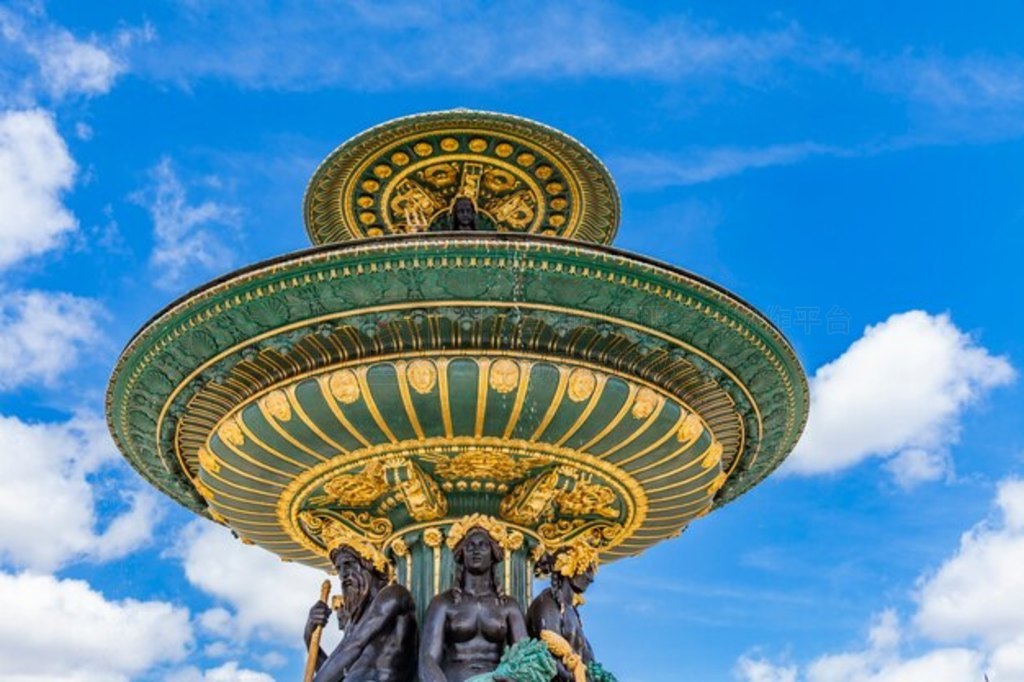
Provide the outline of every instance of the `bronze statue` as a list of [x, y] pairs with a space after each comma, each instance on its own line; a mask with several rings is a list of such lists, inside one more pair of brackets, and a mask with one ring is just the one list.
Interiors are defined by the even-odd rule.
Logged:
[[464, 682], [472, 677], [495, 671], [507, 647], [527, 638], [526, 624], [520, 605], [512, 598], [502, 593], [497, 568], [504, 557], [504, 550], [484, 526], [456, 524], [448, 535], [455, 565], [455, 586], [433, 598], [424, 619], [419, 658], [419, 674], [421, 682]]
[[495, 227], [492, 221], [485, 215], [478, 211], [474, 199], [469, 196], [459, 194], [455, 197], [449, 210], [436, 217], [429, 228], [429, 231], [495, 231]]
[[[416, 665], [417, 629], [414, 603], [411, 595], [405, 587], [389, 580], [389, 563], [375, 547], [364, 543], [342, 544], [331, 551], [330, 557], [337, 569], [343, 597], [343, 606], [338, 615], [339, 627], [345, 631], [343, 639], [329, 656], [321, 648], [317, 655], [315, 682], [411, 682], [415, 679]], [[332, 610], [324, 601], [319, 601], [310, 609], [304, 635], [308, 649], [314, 629], [325, 626]]]
[[594, 673], [606, 674], [598, 665], [593, 671], [589, 670], [595, 666], [592, 648], [583, 631], [583, 625], [578, 610], [583, 594], [593, 581], [597, 566], [598, 552], [582, 540], [541, 557], [537, 565], [538, 574], [550, 573], [552, 584], [538, 595], [529, 607], [527, 620], [530, 636], [546, 641], [556, 658], [558, 671], [556, 678], [557, 682], [576, 682], [595, 677]]

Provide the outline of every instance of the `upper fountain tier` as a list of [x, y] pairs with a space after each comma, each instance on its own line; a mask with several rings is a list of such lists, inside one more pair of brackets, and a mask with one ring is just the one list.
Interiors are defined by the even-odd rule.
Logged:
[[304, 201], [304, 217], [308, 233], [315, 246], [384, 235], [450, 229], [450, 216], [457, 197], [470, 197], [478, 215], [476, 229], [541, 234], [600, 244], [610, 244], [618, 228], [620, 209], [618, 194], [611, 176], [599, 159], [575, 139], [543, 124], [510, 115], [459, 109], [399, 118], [367, 130], [340, 145], [321, 164], [309, 182]]

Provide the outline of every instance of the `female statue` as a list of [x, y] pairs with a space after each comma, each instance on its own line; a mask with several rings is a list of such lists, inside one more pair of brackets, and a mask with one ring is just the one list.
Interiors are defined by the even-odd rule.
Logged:
[[455, 571], [455, 586], [433, 598], [425, 615], [420, 646], [419, 674], [422, 682], [465, 682], [472, 677], [495, 671], [507, 647], [527, 638], [526, 624], [520, 605], [512, 598], [502, 593], [498, 576], [498, 564], [504, 559], [504, 551], [484, 526], [474, 525], [465, 529], [453, 530], [449, 535], [449, 542], [456, 540], [452, 549]]

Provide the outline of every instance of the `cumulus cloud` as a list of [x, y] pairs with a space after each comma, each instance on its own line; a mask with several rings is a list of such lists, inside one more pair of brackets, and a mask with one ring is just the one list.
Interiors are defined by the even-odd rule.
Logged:
[[97, 321], [106, 314], [96, 302], [67, 294], [38, 291], [12, 291], [0, 293], [0, 347], [5, 348], [0, 358], [0, 389], [11, 389], [34, 382], [52, 385], [62, 374], [76, 365], [84, 352], [99, 345], [104, 338]]
[[59, 246], [66, 235], [77, 228], [77, 220], [62, 202], [62, 195], [73, 187], [76, 171], [76, 166], [50, 114], [38, 109], [0, 113], [0, 207], [0, 268], [7, 267], [27, 257], [43, 253]]
[[[140, 491], [119, 491], [105, 498], [102, 487], [90, 482], [99, 473], [112, 473], [120, 459], [115, 452], [104, 422], [97, 417], [79, 416], [66, 422], [29, 423], [12, 416], [0, 417], [0, 495], [0, 561], [15, 566], [49, 571], [76, 559], [104, 561], [124, 556], [147, 542], [160, 513], [152, 494]], [[101, 519], [96, 507], [101, 499], [123, 509]]]
[[969, 335], [958, 329], [947, 314], [931, 315], [920, 310], [894, 315], [884, 322], [867, 328], [862, 336], [842, 356], [818, 369], [811, 381], [811, 408], [806, 432], [786, 464], [790, 473], [817, 474], [845, 470], [872, 456], [888, 458], [887, 468], [901, 485], [909, 486], [949, 474], [948, 447], [957, 441], [963, 412], [991, 389], [1011, 382], [1016, 374], [1005, 356], [994, 356]]
[[[0, 604], [4, 605], [0, 626], [0, 659], [3, 663], [3, 679], [8, 682], [40, 682], [44, 680], [72, 682], [125, 682], [156, 665], [181, 661], [189, 651], [193, 638], [187, 610], [162, 601], [109, 600], [85, 582], [32, 573], [11, 574], [0, 572]], [[245, 682], [265, 682], [260, 678], [249, 678]]]
[[275, 682], [273, 677], [265, 673], [239, 667], [237, 662], [232, 661], [211, 669], [202, 671], [194, 667], [185, 668], [170, 675], [166, 678], [166, 682]]
[[232, 253], [222, 238], [222, 233], [233, 228], [239, 218], [239, 210], [235, 207], [210, 200], [194, 203], [189, 200], [188, 189], [169, 158], [163, 158], [150, 172], [150, 185], [133, 196], [134, 200], [149, 210], [154, 226], [154, 245], [149, 264], [157, 271], [157, 284], [163, 288], [173, 290], [181, 287], [184, 281], [196, 275], [212, 271], [221, 271], [232, 262]]
[[983, 523], [963, 535], [958, 552], [921, 585], [919, 596], [919, 607], [915, 622], [922, 632], [941, 641], [954, 641], [975, 636], [993, 644], [1005, 643], [1024, 636], [1024, 513], [1024, 481], [1013, 479], [1001, 483], [996, 502], [1000, 518], [996, 523]]
[[915, 595], [917, 605], [909, 626], [903, 624], [895, 610], [886, 610], [876, 616], [862, 648], [825, 655], [794, 671], [791, 679], [777, 676], [791, 670], [749, 653], [737, 663], [737, 677], [748, 682], [783, 679], [811, 682], [957, 682], [987, 679], [991, 682], [1016, 682], [1024, 678], [1024, 550], [1024, 481], [1010, 478], [999, 485], [995, 501], [996, 518], [980, 523], [963, 535], [958, 550], [935, 571], [922, 577]]
[[[219, 600], [232, 609], [232, 616], [222, 607], [204, 613], [200, 620], [204, 629], [222, 635], [231, 634], [237, 641], [253, 636], [299, 643], [309, 607], [318, 599], [318, 588], [325, 575], [300, 564], [286, 563], [264, 549], [245, 545], [233, 537], [228, 530], [206, 521], [195, 521], [183, 531], [178, 551], [189, 583]], [[325, 635], [336, 629], [327, 627]]]
[[797, 666], [776, 664], [763, 658], [747, 655], [742, 655], [738, 662], [734, 674], [735, 678], [744, 682], [796, 682], [797, 676]]

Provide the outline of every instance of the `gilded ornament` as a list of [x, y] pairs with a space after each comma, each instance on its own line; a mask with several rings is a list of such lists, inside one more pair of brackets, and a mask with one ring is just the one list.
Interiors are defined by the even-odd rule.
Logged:
[[209, 449], [202, 445], [198, 450], [198, 460], [200, 467], [209, 472], [214, 474], [219, 473], [221, 469], [221, 465], [217, 457]]
[[489, 191], [497, 193], [507, 191], [513, 188], [517, 185], [517, 179], [510, 173], [501, 169], [489, 169], [483, 176], [483, 184]]
[[489, 381], [491, 388], [499, 393], [504, 394], [508, 393], [516, 388], [519, 382], [520, 369], [518, 363], [512, 360], [505, 358], [501, 358], [496, 361], [490, 366], [489, 375]]
[[227, 525], [227, 519], [222, 515], [213, 509], [208, 507], [207, 512], [212, 520], [218, 523], [223, 525]]
[[721, 472], [713, 481], [709, 487], [709, 492], [712, 494], [716, 493], [724, 485], [728, 478], [727, 472]]
[[354, 507], [366, 507], [374, 502], [388, 490], [383, 465], [380, 461], [374, 460], [367, 464], [361, 472], [353, 474], [345, 474], [334, 477], [324, 484], [323, 488], [331, 502]]
[[553, 210], [564, 210], [569, 205], [566, 199], [559, 197], [551, 200], [549, 204]]
[[230, 417], [223, 422], [218, 431], [222, 441], [237, 447], [243, 445], [245, 441], [244, 435], [235, 417]]
[[215, 492], [200, 480], [197, 478], [192, 481], [196, 490], [205, 500], [210, 501], [215, 499]]
[[409, 163], [410, 159], [407, 153], [401, 152], [397, 152], [391, 155], [391, 160], [395, 165], [403, 166]]
[[615, 494], [609, 487], [586, 481], [578, 481], [573, 489], [559, 494], [557, 500], [560, 512], [569, 516], [577, 516], [598, 515], [607, 518], [617, 518], [619, 514], [614, 506], [617, 499]]
[[548, 219], [549, 224], [555, 227], [560, 227], [564, 224], [566, 219], [564, 215], [557, 214], [555, 215], [551, 215]]
[[550, 194], [555, 195], [562, 193], [564, 190], [564, 185], [560, 183], [556, 182], [550, 182], [545, 187], [546, 191]]
[[442, 531], [437, 528], [427, 528], [423, 534], [423, 542], [428, 547], [435, 548], [440, 546], [444, 539]]
[[529, 153], [522, 153], [517, 156], [516, 161], [520, 166], [527, 167], [531, 165], [535, 162], [536, 158], [533, 154]]
[[560, 548], [554, 553], [555, 559], [552, 570], [566, 577], [574, 577], [582, 574], [592, 567], [596, 566], [599, 560], [597, 549], [584, 537], [578, 537], [570, 543]]
[[470, 150], [478, 153], [484, 151], [488, 145], [487, 141], [481, 138], [474, 138], [469, 142], [469, 146]]
[[503, 142], [496, 145], [495, 150], [495, 154], [503, 158], [508, 156], [514, 151], [514, 147], [510, 144], [505, 142]]
[[720, 464], [722, 457], [723, 447], [719, 441], [715, 440], [714, 439], [705, 452], [701, 462], [701, 467], [704, 469], [709, 469]]
[[637, 393], [631, 411], [631, 415], [636, 419], [645, 419], [651, 415], [659, 405], [661, 399], [656, 392], [647, 387], [641, 387]]
[[357, 198], [357, 205], [362, 208], [369, 208], [374, 205], [375, 201], [373, 197], [369, 195], [362, 195]]
[[550, 459], [542, 457], [516, 458], [504, 452], [489, 450], [468, 450], [457, 454], [449, 458], [433, 457], [435, 463], [434, 474], [446, 479], [490, 479], [498, 481], [510, 481], [522, 478], [531, 470], [550, 463]]
[[450, 137], [446, 137], [440, 141], [440, 145], [441, 149], [447, 152], [452, 152], [457, 150], [459, 146], [459, 143], [457, 139]]
[[453, 163], [441, 163], [430, 166], [422, 171], [422, 175], [423, 179], [435, 188], [442, 189], [456, 184], [459, 170], [459, 166]]
[[450, 549], [454, 549], [463, 538], [474, 528], [479, 528], [485, 531], [499, 546], [508, 551], [513, 551], [521, 547], [523, 540], [522, 534], [517, 531], [511, 530], [503, 523], [494, 517], [478, 513], [464, 516], [453, 523], [448, 532], [447, 544]]
[[372, 179], [364, 180], [361, 186], [364, 191], [372, 193], [377, 192], [380, 188], [380, 183], [376, 180]]
[[428, 360], [418, 359], [409, 363], [406, 369], [406, 375], [409, 383], [418, 394], [428, 394], [434, 387], [437, 380], [437, 371], [434, 364]]
[[364, 511], [342, 510], [334, 513], [344, 521], [358, 529], [366, 537], [375, 542], [379, 542], [391, 534], [393, 530], [393, 526], [387, 518], [376, 516]]
[[403, 457], [391, 457], [385, 461], [384, 466], [387, 485], [394, 488], [405, 505], [413, 519], [417, 521], [429, 521], [443, 517], [448, 510], [447, 500], [437, 483], [412, 461]]
[[581, 368], [575, 368], [570, 372], [568, 383], [568, 397], [574, 402], [580, 402], [590, 397], [593, 393], [596, 387], [597, 381], [595, 374], [589, 370]]
[[360, 395], [360, 391], [358, 379], [353, 371], [348, 369], [343, 369], [335, 372], [330, 375], [329, 382], [329, 389], [334, 398], [344, 404], [351, 404], [358, 400]]
[[359, 214], [359, 221], [365, 225], [369, 225], [375, 222], [376, 218], [376, 214], [370, 211], [364, 211]]
[[680, 443], [687, 443], [695, 440], [704, 432], [704, 427], [699, 417], [693, 413], [689, 413], [684, 419], [677, 433], [677, 438]]
[[274, 418], [279, 421], [290, 421], [292, 414], [292, 408], [286, 395], [282, 390], [277, 390], [270, 393], [263, 398], [261, 402], [262, 408]]
[[559, 492], [560, 472], [556, 469], [548, 471], [520, 484], [500, 502], [499, 511], [502, 517], [514, 523], [527, 526], [534, 525], [545, 513], [550, 512], [552, 504]]
[[550, 178], [553, 173], [553, 170], [550, 166], [544, 165], [538, 167], [535, 171], [535, 175], [542, 180]]
[[425, 142], [420, 142], [414, 145], [413, 150], [418, 156], [423, 157], [430, 156], [433, 152], [433, 147], [429, 143]]
[[328, 556], [335, 550], [344, 547], [353, 551], [361, 557], [371, 563], [377, 571], [386, 574], [390, 573], [391, 565], [378, 546], [336, 519], [306, 511], [299, 513], [299, 519], [305, 526], [308, 532], [318, 538], [324, 547]]
[[380, 164], [374, 167], [373, 171], [376, 176], [383, 179], [391, 176], [393, 171], [392, 171], [391, 167], [385, 164]]
[[399, 538], [392, 542], [390, 548], [396, 557], [404, 557], [409, 555], [409, 549], [407, 544], [404, 539]]

